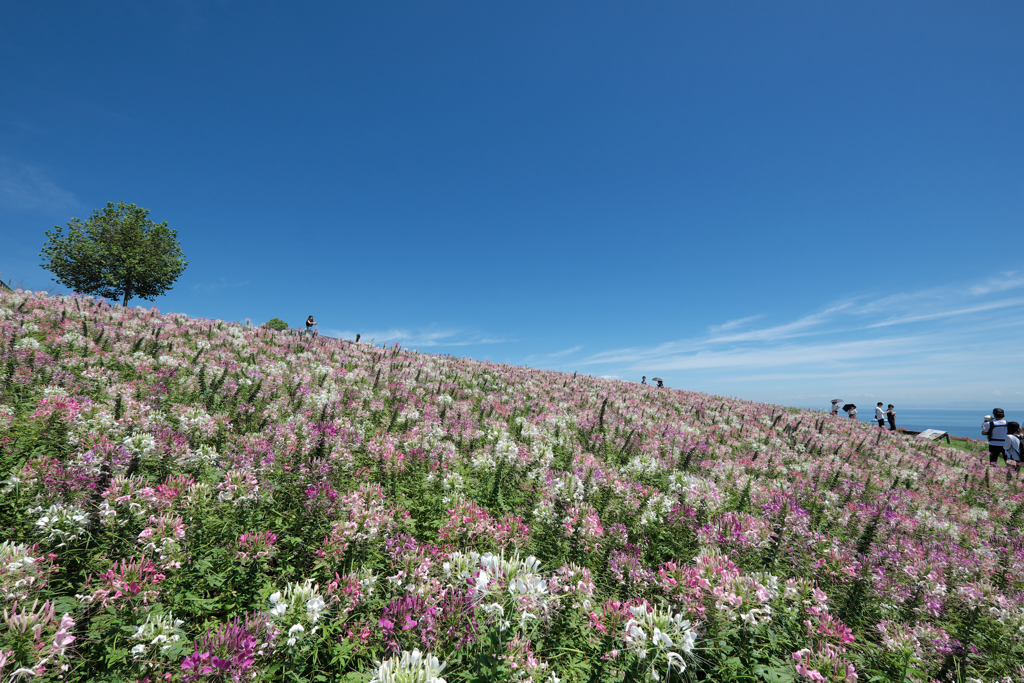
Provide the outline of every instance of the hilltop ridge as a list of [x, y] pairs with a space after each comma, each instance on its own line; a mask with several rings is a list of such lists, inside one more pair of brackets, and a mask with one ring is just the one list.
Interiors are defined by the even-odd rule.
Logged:
[[44, 604], [39, 633], [0, 632], [0, 646], [18, 666], [68, 667], [67, 680], [109, 680], [131, 676], [276, 680], [287, 672], [300, 680], [335, 679], [354, 672], [383, 681], [395, 671], [450, 680], [612, 681], [659, 677], [719, 680], [950, 680], [954, 677], [1020, 680], [1024, 621], [1024, 490], [1015, 469], [990, 469], [977, 456], [818, 412], [606, 379], [318, 338], [106, 304], [93, 299], [0, 293], [0, 466], [1, 488], [0, 594], [8, 605]]

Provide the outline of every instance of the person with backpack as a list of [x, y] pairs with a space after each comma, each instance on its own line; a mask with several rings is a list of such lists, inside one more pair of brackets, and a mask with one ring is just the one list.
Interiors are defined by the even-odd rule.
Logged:
[[1007, 431], [1007, 423], [1004, 418], [1005, 414], [1003, 409], [996, 407], [993, 411], [993, 419], [983, 425], [983, 434], [986, 434], [989, 444], [990, 465], [997, 464], [999, 455], [1006, 456], [1005, 450]]
[[1005, 449], [1006, 455], [1006, 461], [1008, 466], [1012, 464], [1019, 467], [1021, 460], [1021, 426], [1016, 422], [1011, 421], [1007, 423], [1007, 433]]

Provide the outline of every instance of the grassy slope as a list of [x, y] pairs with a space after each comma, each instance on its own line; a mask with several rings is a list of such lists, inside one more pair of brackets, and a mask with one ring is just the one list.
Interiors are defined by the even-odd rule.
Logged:
[[[191, 678], [217, 658], [228, 674], [268, 679], [363, 676], [393, 652], [419, 647], [447, 661], [446, 680], [631, 680], [682, 661], [689, 677], [712, 680], [790, 680], [818, 671], [828, 679], [929, 680], [1020, 676], [1024, 552], [1020, 539], [1022, 489], [1014, 470], [989, 470], [977, 457], [825, 414], [606, 380], [288, 335], [87, 302], [0, 295], [4, 373], [0, 401], [0, 476], [8, 477], [0, 510], [6, 540], [0, 582], [6, 604], [50, 600], [58, 609], [35, 636], [0, 626], [0, 646], [23, 665], [51, 651], [65, 610], [76, 642], [50, 659], [70, 666], [70, 679], [116, 679], [149, 674]], [[482, 560], [470, 553], [499, 552], [505, 563]], [[169, 638], [162, 647], [150, 642], [158, 631]]]

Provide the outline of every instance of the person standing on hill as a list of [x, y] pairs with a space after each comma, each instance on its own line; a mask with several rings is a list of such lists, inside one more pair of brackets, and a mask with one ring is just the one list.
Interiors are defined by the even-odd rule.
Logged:
[[305, 324], [306, 334], [312, 334], [314, 330], [314, 326], [318, 324], [314, 319], [311, 314], [307, 319]]
[[1006, 455], [1005, 449], [1007, 433], [1007, 423], [1004, 418], [1005, 414], [1003, 409], [996, 407], [993, 411], [993, 419], [983, 425], [983, 434], [987, 434], [989, 445], [990, 465], [997, 464], [999, 455]]
[[885, 422], [885, 412], [883, 409], [883, 402], [878, 402], [875, 409], [875, 420], [877, 421], [879, 428], [884, 428]]
[[840, 399], [835, 399], [831, 401], [831, 415], [838, 418], [839, 409], [839, 405]]
[[1021, 429], [1019, 423], [1010, 421], [1007, 425], [1007, 433], [1005, 449], [1006, 462], [1008, 466], [1013, 464], [1019, 467], [1021, 460]]
[[893, 404], [888, 404], [888, 409], [885, 414], [888, 420], [889, 426], [891, 431], [895, 431], [896, 427], [895, 423], [896, 413], [895, 409]]

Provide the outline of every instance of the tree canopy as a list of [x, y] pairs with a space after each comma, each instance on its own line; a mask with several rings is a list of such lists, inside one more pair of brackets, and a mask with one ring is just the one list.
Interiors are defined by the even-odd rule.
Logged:
[[65, 236], [60, 225], [45, 233], [49, 239], [40, 252], [45, 261], [40, 265], [55, 275], [53, 279], [76, 292], [123, 300], [124, 307], [132, 297], [152, 300], [169, 290], [187, 265], [175, 231], [168, 228], [168, 222], [156, 223], [148, 218], [149, 210], [130, 204], [108, 202], [104, 208], [95, 210], [86, 222], [74, 217], [67, 225], [69, 233]]

